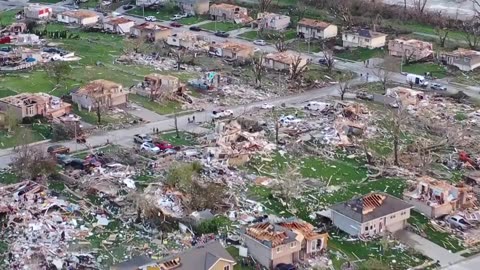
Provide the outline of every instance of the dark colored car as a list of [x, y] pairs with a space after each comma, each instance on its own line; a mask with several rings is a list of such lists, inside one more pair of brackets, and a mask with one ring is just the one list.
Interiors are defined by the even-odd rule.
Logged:
[[359, 92], [356, 94], [356, 98], [363, 100], [374, 100], [374, 96], [371, 94], [366, 93], [368, 92]]
[[177, 22], [173, 22], [169, 24], [171, 25], [169, 26], [176, 27], [180, 27], [183, 25]]
[[121, 8], [123, 8], [123, 10], [129, 10], [133, 8], [135, 6], [131, 5], [125, 5]]
[[225, 37], [223, 38], [229, 37], [229, 33], [228, 33], [224, 31], [218, 31], [214, 34], [219, 37]]
[[202, 31], [202, 29], [200, 27], [196, 26], [191, 26], [189, 29], [192, 31]]
[[280, 263], [281, 264], [277, 264], [277, 267], [276, 265], [275, 270], [296, 270], [296, 267], [294, 265], [290, 264]]
[[67, 154], [71, 151], [70, 150], [68, 147], [61, 145], [53, 145], [47, 148], [47, 152], [51, 154]]
[[164, 151], [168, 149], [173, 149], [172, 143], [171, 145], [169, 142], [165, 141], [161, 141], [159, 142], [155, 142], [154, 145], [158, 147], [162, 151]]
[[0, 51], [5, 52], [9, 52], [13, 49], [11, 47], [7, 46], [6, 47], [2, 47], [1, 46]]

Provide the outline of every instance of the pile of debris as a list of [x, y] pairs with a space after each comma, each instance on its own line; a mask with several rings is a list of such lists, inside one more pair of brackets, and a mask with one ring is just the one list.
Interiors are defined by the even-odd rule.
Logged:
[[[135, 53], [129, 53], [131, 54], [126, 54], [119, 57], [117, 61], [121, 62], [130, 63], [141, 65], [151, 66], [155, 68], [155, 70], [164, 71], [177, 70], [177, 62], [175, 59], [171, 58], [152, 55], [148, 55]], [[187, 71], [195, 71], [200, 72], [202, 68], [201, 67], [184, 64], [181, 64], [181, 69]]]

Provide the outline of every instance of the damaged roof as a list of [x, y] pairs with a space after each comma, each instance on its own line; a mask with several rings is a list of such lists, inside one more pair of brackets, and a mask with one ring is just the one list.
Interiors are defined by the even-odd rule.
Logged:
[[103, 93], [107, 91], [109, 91], [115, 88], [120, 88], [123, 86], [119, 84], [114, 82], [102, 79], [98, 79], [90, 82], [77, 90], [76, 93], [81, 94], [92, 94], [97, 92], [101, 92]]
[[210, 8], [227, 9], [234, 9], [238, 8], [241, 9], [242, 7], [235, 5], [224, 3], [220, 3], [218, 4], [214, 4], [210, 6]]
[[226, 261], [231, 263], [236, 264], [234, 259], [218, 241], [213, 241], [202, 246], [198, 246], [191, 249], [185, 251], [181, 253], [170, 256], [162, 260], [157, 264], [162, 269], [189, 270], [195, 269], [196, 270], [209, 270], [220, 260]]
[[162, 31], [169, 30], [172, 28], [164, 26], [152, 23], [146, 22], [145, 23], [139, 24], [132, 27], [133, 28], [141, 30], [159, 31]]
[[264, 245], [270, 247], [274, 247], [296, 241], [297, 234], [294, 232], [286, 228], [279, 225], [269, 223], [269, 222], [262, 223], [256, 224], [246, 228], [245, 229], [244, 233], [249, 236], [255, 239]]
[[114, 265], [109, 269], [114, 270], [126, 270], [139, 269], [140, 267], [151, 266], [155, 265], [156, 263], [155, 261], [148, 257], [144, 255], [140, 255], [142, 256], [136, 256], [132, 258], [131, 259], [118, 264]]
[[358, 29], [360, 30], [344, 32], [346, 33], [344, 34], [349, 34], [353, 35], [358, 36], [369, 38], [375, 38], [385, 36], [387, 36], [387, 34], [382, 34], [384, 33], [377, 32], [367, 29]]
[[113, 18], [107, 21], [108, 24], [117, 25], [133, 22], [133, 21], [124, 17], [115, 17], [117, 18]]
[[478, 51], [467, 49], [462, 48], [458, 48], [458, 49], [448, 53], [445, 54], [447, 55], [461, 57], [480, 57], [480, 52]]
[[291, 221], [286, 221], [278, 223], [276, 223], [280, 226], [291, 230], [302, 235], [306, 240], [310, 240], [322, 238], [329, 236], [325, 233], [321, 233], [314, 231], [314, 227], [311, 224], [304, 221], [297, 220], [293, 220]]
[[74, 18], [83, 19], [83, 18], [98, 17], [98, 15], [96, 12], [88, 10], [75, 10], [73, 11], [66, 11], [62, 13], [61, 12], [62, 16], [66, 16]]
[[326, 22], [312, 19], [304, 18], [298, 22], [298, 25], [302, 26], [306, 26], [312, 28], [323, 30], [332, 24]]
[[372, 220], [397, 212], [404, 210], [413, 208], [413, 206], [400, 199], [384, 193], [370, 193], [360, 197], [354, 198], [348, 201], [339, 203], [332, 206], [331, 209], [341, 214], [358, 222], [363, 223]]

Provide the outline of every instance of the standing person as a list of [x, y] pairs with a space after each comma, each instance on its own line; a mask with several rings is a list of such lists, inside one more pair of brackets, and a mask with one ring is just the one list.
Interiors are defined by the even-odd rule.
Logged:
[[192, 118], [192, 122], [195, 123], [195, 115], [193, 115]]

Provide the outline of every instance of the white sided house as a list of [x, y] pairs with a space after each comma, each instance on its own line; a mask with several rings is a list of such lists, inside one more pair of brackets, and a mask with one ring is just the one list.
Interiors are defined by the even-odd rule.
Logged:
[[130, 34], [130, 30], [135, 24], [135, 22], [126, 18], [122, 17], [115, 17], [113, 18], [106, 18], [104, 21], [103, 25], [103, 29], [108, 32], [120, 34]]
[[72, 10], [70, 11], [66, 11], [61, 13], [57, 15], [57, 21], [60, 22], [68, 24], [74, 24], [83, 26], [94, 25], [98, 22], [99, 19], [99, 15], [95, 12], [88, 10]]
[[344, 32], [342, 35], [343, 47], [359, 47], [371, 49], [384, 47], [386, 44], [386, 39], [387, 35], [382, 33], [373, 31], [366, 29], [359, 29], [361, 30]]
[[338, 29], [336, 25], [321, 21], [312, 19], [304, 18], [297, 23], [297, 36], [307, 39], [327, 39], [337, 37]]

